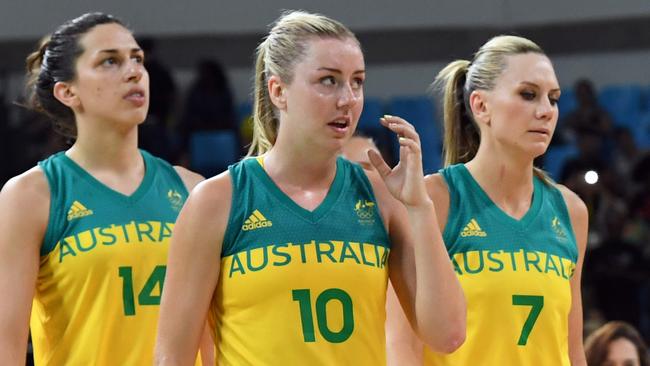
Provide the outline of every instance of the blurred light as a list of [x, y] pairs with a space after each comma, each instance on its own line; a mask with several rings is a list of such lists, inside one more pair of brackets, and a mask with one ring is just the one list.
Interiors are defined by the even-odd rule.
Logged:
[[592, 170], [586, 172], [584, 178], [586, 183], [589, 184], [593, 184], [597, 183], [599, 178], [598, 173]]

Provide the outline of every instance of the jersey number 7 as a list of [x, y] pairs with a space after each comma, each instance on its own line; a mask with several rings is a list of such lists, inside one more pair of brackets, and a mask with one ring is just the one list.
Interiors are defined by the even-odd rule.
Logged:
[[512, 295], [512, 304], [516, 306], [530, 306], [532, 307], [527, 319], [524, 324], [517, 344], [521, 346], [526, 346], [528, 338], [537, 320], [542, 309], [544, 304], [544, 300], [543, 296], [523, 295]]

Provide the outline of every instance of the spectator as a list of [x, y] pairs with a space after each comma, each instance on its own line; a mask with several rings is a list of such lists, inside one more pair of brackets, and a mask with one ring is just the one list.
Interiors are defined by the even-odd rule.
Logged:
[[614, 321], [606, 324], [598, 329], [587, 338], [585, 345], [587, 360], [589, 366], [650, 366], [647, 348], [638, 332], [629, 324], [622, 322]]
[[581, 135], [585, 130], [590, 130], [595, 131], [602, 136], [606, 136], [610, 134], [612, 126], [611, 116], [598, 104], [597, 95], [592, 82], [586, 79], [581, 79], [576, 82], [574, 88], [576, 93], [577, 103], [577, 109], [569, 113], [561, 125], [564, 128], [563, 135], [571, 141], [577, 136]]
[[185, 154], [189, 148], [189, 143], [192, 133], [200, 131], [231, 130], [238, 135], [235, 109], [233, 105], [233, 99], [227, 77], [223, 68], [217, 61], [203, 60], [198, 64], [196, 77], [188, 93], [185, 103], [183, 116], [178, 127], [178, 134], [181, 138], [181, 149]]
[[139, 135], [139, 143], [140, 147], [168, 161], [174, 161], [176, 151], [168, 133], [168, 128], [171, 123], [171, 115], [176, 99], [176, 85], [171, 73], [165, 65], [159, 61], [155, 52], [155, 44], [154, 40], [149, 38], [139, 40], [139, 43], [145, 55], [145, 59], [144, 64], [149, 74], [150, 82], [150, 100], [149, 111], [146, 121], [140, 126]]

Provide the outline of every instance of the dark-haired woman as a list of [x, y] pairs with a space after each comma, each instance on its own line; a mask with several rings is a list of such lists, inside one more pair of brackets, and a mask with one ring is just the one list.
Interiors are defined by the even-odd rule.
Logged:
[[585, 348], [588, 365], [593, 366], [650, 366], [650, 355], [642, 337], [634, 327], [627, 323], [619, 321], [611, 321], [600, 327], [587, 337], [585, 344]]
[[7, 182], [0, 194], [0, 293], [3, 297], [0, 313], [0, 365], [24, 364], [29, 322], [31, 327], [36, 365], [151, 365], [158, 311], [165, 272], [168, 243], [177, 215], [190, 190], [202, 177], [181, 168], [175, 168], [137, 148], [137, 128], [147, 114], [149, 95], [149, 77], [143, 66], [143, 53], [128, 29], [113, 16], [97, 13], [83, 15], [62, 25], [28, 58], [30, 107], [47, 115], [60, 130], [76, 138], [72, 148], [41, 161], [37, 166]]

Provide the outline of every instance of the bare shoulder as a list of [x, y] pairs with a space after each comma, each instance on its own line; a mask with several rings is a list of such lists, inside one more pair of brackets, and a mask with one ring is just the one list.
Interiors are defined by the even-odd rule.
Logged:
[[229, 214], [232, 197], [232, 184], [230, 174], [226, 171], [216, 176], [198, 183], [191, 192], [187, 202], [186, 203], [187, 209], [203, 218], [203, 220], [210, 220], [211, 217], [217, 220], [225, 216], [227, 218]]
[[[0, 192], [0, 227], [7, 230], [29, 230], [30, 232], [39, 231], [39, 234], [44, 234], [49, 217], [50, 197], [50, 191], [46, 176], [39, 167], [35, 167], [17, 176], [10, 179], [4, 186]], [[15, 212], [20, 212], [20, 215], [14, 215]]]
[[446, 225], [448, 219], [450, 203], [450, 197], [449, 188], [445, 179], [440, 173], [437, 173], [425, 176], [424, 181], [427, 192], [434, 204], [440, 230], [443, 231]]
[[181, 166], [174, 166], [174, 168], [181, 178], [185, 185], [188, 191], [192, 191], [195, 186], [199, 183], [205, 179], [203, 176]]
[[430, 197], [434, 202], [437, 205], [441, 204], [445, 206], [449, 206], [449, 189], [446, 181], [440, 173], [436, 173], [425, 176], [424, 180], [425, 182], [425, 186]]
[[562, 195], [569, 211], [572, 221], [577, 219], [580, 220], [588, 220], [588, 210], [583, 200], [574, 192], [565, 186], [557, 183], [556, 187], [558, 188]]
[[12, 178], [5, 184], [0, 193], [1, 200], [3, 204], [12, 202], [19, 203], [30, 209], [26, 212], [30, 212], [43, 206], [49, 209], [50, 191], [46, 176], [40, 167], [34, 167], [29, 170], [19, 175]]

